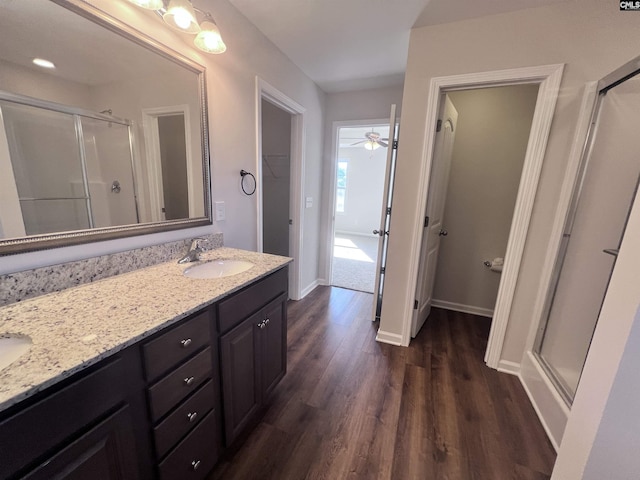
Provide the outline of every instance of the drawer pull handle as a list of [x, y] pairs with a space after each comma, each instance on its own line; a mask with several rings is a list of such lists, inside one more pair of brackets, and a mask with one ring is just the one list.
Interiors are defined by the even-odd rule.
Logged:
[[184, 339], [180, 341], [182, 348], [186, 348], [187, 347], [192, 343], [192, 339], [190, 338], [186, 338], [188, 339]]
[[266, 324], [265, 321], [263, 321], [257, 325], [260, 329], [261, 329], [265, 328]]
[[192, 412], [194, 413], [188, 413], [187, 415], [189, 422], [193, 422], [197, 417], [197, 412]]
[[184, 382], [187, 386], [191, 386], [194, 382], [195, 381], [195, 377], [193, 376], [189, 376], [191, 377], [184, 378]]
[[194, 460], [191, 462], [191, 466], [193, 470], [194, 471], [195, 471], [200, 467], [201, 461], [199, 460]]
[[269, 324], [270, 320], [269, 318], [266, 318], [265, 323], [265, 325]]

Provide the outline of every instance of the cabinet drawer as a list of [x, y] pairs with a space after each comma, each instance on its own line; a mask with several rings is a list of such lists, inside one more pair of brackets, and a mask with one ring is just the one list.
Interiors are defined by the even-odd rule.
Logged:
[[[0, 421], [0, 478], [6, 478], [46, 452], [56, 447], [69, 437], [84, 429], [89, 424], [124, 400], [126, 396], [124, 388], [115, 388], [127, 379], [127, 369], [122, 357], [116, 357], [105, 365], [14, 415]], [[92, 401], [81, 401], [88, 398]]]
[[214, 389], [213, 382], [209, 381], [157, 426], [155, 427], [154, 432], [157, 456], [161, 458], [186, 434], [195, 427], [204, 416], [213, 409], [214, 403]]
[[207, 310], [157, 338], [143, 345], [143, 353], [146, 375], [148, 380], [152, 380], [174, 367], [202, 347], [210, 343], [210, 321], [209, 311]]
[[215, 417], [214, 412], [210, 412], [200, 423], [169, 455], [159, 466], [160, 480], [198, 480], [206, 477], [217, 461], [218, 455], [215, 431]]
[[198, 386], [211, 377], [212, 369], [212, 362], [211, 347], [207, 347], [206, 349], [149, 388], [149, 400], [152, 419], [156, 421], [164, 415], [189, 394], [197, 389]]
[[288, 289], [288, 269], [285, 267], [232, 296], [228, 299], [221, 301], [218, 305], [218, 328], [221, 333], [229, 330], [246, 318], [282, 293], [286, 293]]

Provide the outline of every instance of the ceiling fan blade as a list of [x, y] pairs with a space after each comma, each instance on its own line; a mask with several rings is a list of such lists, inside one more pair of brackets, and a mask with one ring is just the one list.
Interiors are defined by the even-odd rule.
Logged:
[[350, 144], [350, 146], [353, 146], [368, 142], [370, 140], [363, 140]]
[[378, 144], [383, 146], [384, 147], [388, 147], [388, 143], [385, 142], [381, 140], [379, 140], [375, 143], [379, 143]]

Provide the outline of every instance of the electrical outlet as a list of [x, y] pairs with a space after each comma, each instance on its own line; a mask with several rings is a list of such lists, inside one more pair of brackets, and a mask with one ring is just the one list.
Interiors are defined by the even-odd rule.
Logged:
[[218, 221], [224, 221], [226, 217], [225, 208], [225, 202], [221, 201], [216, 201], [215, 204], [215, 220]]

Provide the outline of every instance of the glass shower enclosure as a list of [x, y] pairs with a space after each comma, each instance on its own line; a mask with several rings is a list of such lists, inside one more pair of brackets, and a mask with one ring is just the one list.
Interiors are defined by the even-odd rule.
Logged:
[[95, 113], [27, 97], [0, 92], [0, 169], [3, 173], [0, 182], [0, 238], [14, 238], [42, 234], [139, 223], [134, 182], [131, 122], [111, 116], [107, 112]]

